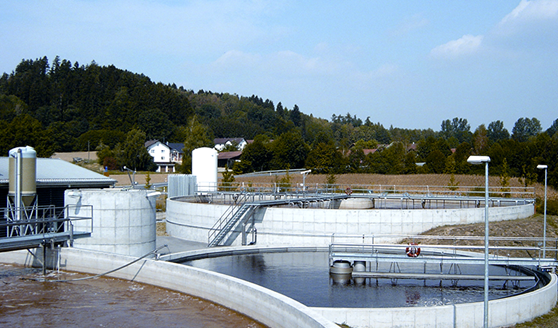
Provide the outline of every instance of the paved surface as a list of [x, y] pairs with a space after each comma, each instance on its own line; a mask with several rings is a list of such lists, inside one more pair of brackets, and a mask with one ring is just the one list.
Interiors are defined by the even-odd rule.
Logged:
[[157, 248], [164, 245], [167, 245], [167, 247], [161, 250], [162, 254], [176, 253], [179, 252], [195, 250], [200, 249], [207, 248], [207, 243], [196, 242], [168, 236], [156, 236], [156, 246]]

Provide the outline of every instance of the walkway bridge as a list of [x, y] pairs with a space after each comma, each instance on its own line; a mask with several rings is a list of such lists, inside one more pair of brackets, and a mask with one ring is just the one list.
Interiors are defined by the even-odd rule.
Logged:
[[[28, 215], [21, 216], [20, 220], [13, 220], [14, 215], [10, 215], [10, 211], [17, 211], [17, 209], [9, 208], [4, 211], [3, 219], [0, 223], [0, 252], [23, 249], [27, 249], [50, 245], [51, 247], [58, 244], [62, 244], [67, 242], [72, 245], [74, 239], [90, 237], [92, 232], [92, 206], [80, 206], [80, 212], [90, 214], [80, 216], [75, 206], [67, 206], [63, 208], [57, 208], [53, 206], [37, 207]], [[84, 231], [74, 229], [74, 223], [77, 221], [84, 221], [89, 223], [78, 225], [81, 227], [85, 226]]]
[[[461, 266], [466, 265], [473, 265], [484, 266], [484, 245], [458, 245], [459, 241], [469, 240], [484, 241], [483, 237], [461, 236], [415, 236], [399, 239], [412, 240], [422, 239], [435, 240], [452, 240], [453, 245], [427, 244], [406, 244], [364, 243], [367, 238], [383, 240], [397, 237], [389, 235], [381, 236], [366, 236], [362, 235], [363, 243], [347, 243], [338, 242], [329, 244], [329, 263], [331, 273], [347, 274], [348, 265], [342, 266], [337, 264], [344, 263], [352, 264], [352, 269], [348, 269], [353, 278], [360, 278], [391, 279], [395, 281], [399, 279], [438, 280], [484, 280], [484, 275], [462, 273]], [[489, 265], [503, 266], [515, 268], [520, 267], [527, 267], [554, 272], [558, 264], [557, 258], [542, 258], [543, 249], [542, 244], [542, 238], [530, 237], [490, 237], [489, 244], [500, 244], [489, 247]], [[517, 271], [510, 270], [510, 276], [489, 276], [490, 280], [504, 280], [508, 281], [533, 280], [533, 276], [522, 276], [512, 275]], [[537, 255], [525, 257], [511, 257], [509, 253], [516, 254], [521, 253]], [[557, 254], [557, 247], [545, 248], [545, 252]], [[335, 238], [346, 240], [351, 237], [337, 235], [332, 238], [332, 242]], [[557, 244], [558, 239], [547, 239], [547, 243]], [[536, 246], [515, 246], [519, 243], [538, 245]]]

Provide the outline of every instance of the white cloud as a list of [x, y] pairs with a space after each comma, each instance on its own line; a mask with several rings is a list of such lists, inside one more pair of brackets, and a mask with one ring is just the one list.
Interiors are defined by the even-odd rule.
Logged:
[[457, 58], [481, 53], [488, 54], [493, 58], [517, 58], [516, 54], [540, 48], [555, 48], [557, 43], [555, 41], [558, 36], [558, 0], [521, 0], [519, 4], [497, 24], [483, 35], [465, 35], [459, 39], [440, 45], [431, 50], [430, 55], [435, 58]]
[[533, 1], [521, 0], [520, 4], [509, 14], [504, 17], [499, 24], [500, 26], [508, 24], [512, 24], [523, 21], [523, 22], [534, 21], [556, 18], [558, 15], [558, 0], [543, 0]]
[[457, 40], [453, 40], [445, 44], [438, 46], [431, 50], [430, 54], [434, 57], [441, 58], [453, 58], [473, 54], [477, 52], [481, 46], [484, 36], [482, 35], [475, 36], [471, 35], [465, 35]]
[[528, 1], [522, 0], [519, 5], [501, 20], [487, 36], [491, 46], [500, 52], [509, 55], [524, 54], [528, 52], [539, 52], [544, 49], [543, 53], [549, 53], [557, 50], [558, 26], [558, 0], [538, 0]]

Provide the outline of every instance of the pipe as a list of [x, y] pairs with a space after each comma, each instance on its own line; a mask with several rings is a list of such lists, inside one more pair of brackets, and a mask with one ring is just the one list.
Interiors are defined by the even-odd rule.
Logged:
[[20, 221], [22, 216], [22, 207], [21, 209], [22, 201], [22, 149], [18, 147], [15, 158], [16, 164], [16, 170], [15, 174], [16, 178], [15, 187], [15, 196], [16, 216], [16, 221]]

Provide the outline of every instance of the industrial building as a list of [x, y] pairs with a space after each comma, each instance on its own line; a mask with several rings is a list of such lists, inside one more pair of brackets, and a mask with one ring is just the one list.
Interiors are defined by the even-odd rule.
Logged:
[[[53, 205], [57, 207], [64, 207], [64, 192], [68, 189], [101, 188], [113, 187], [117, 181], [103, 175], [59, 159], [43, 158], [37, 158], [36, 171], [36, 187], [38, 206], [44, 206]], [[9, 157], [0, 157], [0, 208], [6, 208], [9, 185]]]

